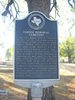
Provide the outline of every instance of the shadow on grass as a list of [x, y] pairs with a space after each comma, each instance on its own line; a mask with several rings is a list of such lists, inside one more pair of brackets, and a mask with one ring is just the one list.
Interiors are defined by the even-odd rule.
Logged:
[[[0, 95], [0, 100], [27, 100], [27, 89], [24, 88], [17, 85], [13, 83], [13, 75], [12, 77], [13, 73], [13, 70], [11, 69], [7, 70], [9, 69], [6, 70], [0, 69], [0, 75], [1, 73], [0, 82], [0, 89], [4, 89], [8, 90], [8, 94], [6, 95]], [[73, 84], [75, 76], [65, 76], [61, 75], [59, 83], [56, 85], [55, 86], [55, 93], [56, 99], [54, 100], [75, 100], [74, 98], [75, 98], [74, 96], [75, 92], [74, 90], [75, 88]]]
[[75, 89], [74, 82], [75, 76], [61, 76], [60, 79], [59, 83], [55, 86], [56, 100], [75, 100]]
[[15, 84], [14, 85], [13, 78], [13, 70], [9, 68], [10, 69], [6, 69], [2, 68], [4, 69], [0, 69], [0, 89], [2, 90], [6, 89], [4, 90], [8, 90], [8, 94], [6, 95], [1, 95], [0, 93], [0, 100], [27, 100], [27, 89], [26, 89]]
[[2, 69], [0, 69], [0, 73], [13, 73], [13, 70], [11, 69], [6, 70]]
[[3, 89], [8, 90], [8, 94], [6, 95], [0, 95], [0, 100], [28, 100], [26, 99], [27, 97], [27, 89], [21, 87], [11, 82], [9, 82], [1, 78], [0, 79], [0, 89], [1, 89], [5, 90]]

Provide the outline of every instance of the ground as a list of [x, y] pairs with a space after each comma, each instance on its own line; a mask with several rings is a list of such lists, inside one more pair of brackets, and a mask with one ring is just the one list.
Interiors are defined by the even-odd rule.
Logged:
[[56, 100], [75, 100], [75, 64], [60, 64], [60, 80], [58, 84], [54, 86], [56, 87], [55, 88]]
[[[55, 92], [55, 96], [56, 100], [75, 100], [75, 64], [60, 64], [60, 80], [54, 87]], [[13, 70], [12, 66], [6, 66], [8, 67], [4, 66], [0, 66], [0, 91], [1, 89], [4, 90], [2, 89], [8, 90], [8, 94], [6, 95], [1, 95], [0, 93], [0, 100], [27, 100], [27, 89], [24, 88], [19, 86], [15, 85], [13, 81]]]

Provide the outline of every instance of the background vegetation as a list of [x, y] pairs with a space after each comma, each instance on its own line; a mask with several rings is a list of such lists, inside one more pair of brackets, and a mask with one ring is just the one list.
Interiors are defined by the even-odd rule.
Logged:
[[[75, 60], [75, 39], [70, 33], [69, 35], [66, 40], [67, 41], [63, 41], [63, 42], [59, 44], [60, 53], [60, 57], [65, 57], [69, 58], [68, 59], [68, 62], [71, 63], [73, 62], [74, 64]], [[63, 58], [63, 62], [66, 60]]]

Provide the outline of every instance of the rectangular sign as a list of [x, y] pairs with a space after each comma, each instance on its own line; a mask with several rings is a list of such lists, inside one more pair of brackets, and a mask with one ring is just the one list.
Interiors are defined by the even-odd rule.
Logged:
[[58, 41], [57, 26], [57, 22], [55, 21], [51, 21], [44, 16], [43, 14], [39, 13], [33, 13], [29, 15], [26, 19], [22, 20], [17, 20], [16, 23], [15, 28], [16, 26], [15, 31], [15, 79], [57, 79], [59, 78], [58, 71]]
[[8, 90], [0, 90], [0, 95], [7, 95], [8, 94]]

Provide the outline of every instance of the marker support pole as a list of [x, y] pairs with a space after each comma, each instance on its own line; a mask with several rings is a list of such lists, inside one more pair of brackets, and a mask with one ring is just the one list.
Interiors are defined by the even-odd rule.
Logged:
[[32, 83], [31, 92], [32, 100], [41, 100], [43, 90], [42, 86], [43, 87], [41, 83], [35, 82], [37, 83]]

